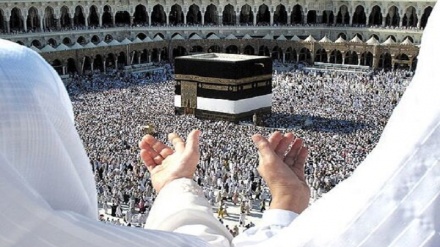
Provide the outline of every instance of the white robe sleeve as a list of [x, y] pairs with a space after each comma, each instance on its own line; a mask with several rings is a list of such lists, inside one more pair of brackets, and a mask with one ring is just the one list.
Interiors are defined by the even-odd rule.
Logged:
[[162, 230], [188, 234], [196, 236], [206, 241], [213, 246], [231, 246], [232, 236], [228, 231], [214, 216], [210, 205], [205, 197], [201, 188], [191, 179], [182, 178], [173, 181], [166, 185], [159, 193], [153, 205], [146, 223], [145, 228], [150, 229]]
[[233, 246], [237, 247], [252, 246], [256, 244], [265, 244], [263, 243], [279, 233], [282, 229], [288, 226], [288, 225], [299, 215], [291, 211], [278, 209], [269, 209], [264, 212], [262, 220], [259, 225], [249, 229], [240, 234], [234, 238], [233, 242]]

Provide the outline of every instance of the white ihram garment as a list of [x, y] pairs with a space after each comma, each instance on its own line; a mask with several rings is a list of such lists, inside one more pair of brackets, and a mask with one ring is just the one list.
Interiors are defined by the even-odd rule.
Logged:
[[[238, 246], [248, 246], [253, 242], [257, 246], [310, 246], [325, 247], [334, 246], [338, 247], [363, 246], [382, 247], [387, 246], [404, 247], [425, 246], [440, 247], [440, 82], [439, 76], [440, 67], [438, 59], [440, 58], [440, 7], [438, 3], [432, 12], [423, 35], [419, 59], [415, 76], [392, 115], [376, 147], [360, 165], [349, 179], [341, 183], [301, 214], [294, 221], [275, 236], [265, 241], [260, 232], [246, 232], [234, 239]], [[255, 242], [259, 233], [263, 241]]]
[[[199, 238], [181, 234], [108, 225], [97, 220], [97, 196], [90, 163], [74, 125], [72, 106], [63, 84], [54, 70], [36, 53], [17, 44], [0, 39], [0, 246], [40, 247], [55, 246], [175, 246], [211, 246]], [[209, 241], [213, 241], [220, 246], [229, 244], [228, 238], [219, 234], [215, 236], [198, 232], [196, 227], [194, 234]], [[194, 219], [193, 225], [204, 224]]]

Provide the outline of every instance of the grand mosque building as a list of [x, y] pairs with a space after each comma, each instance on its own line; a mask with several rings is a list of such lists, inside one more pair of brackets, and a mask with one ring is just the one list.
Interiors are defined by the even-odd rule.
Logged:
[[131, 69], [162, 61], [173, 61], [176, 56], [208, 52], [257, 55], [265, 55], [281, 62], [320, 63], [367, 66], [374, 68], [415, 68], [422, 34], [436, 1], [403, 0], [397, 1], [338, 1], [318, 0], [312, 1], [294, 0], [131, 0], [49, 1], [45, 0], [19, 1], [0, 0], [0, 38], [11, 40], [36, 50], [62, 75], [73, 73], [88, 73], [95, 70], [122, 69]]

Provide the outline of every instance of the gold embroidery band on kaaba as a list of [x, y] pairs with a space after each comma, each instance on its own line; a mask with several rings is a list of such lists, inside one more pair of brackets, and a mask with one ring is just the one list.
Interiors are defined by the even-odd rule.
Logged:
[[237, 79], [229, 79], [219, 78], [205, 77], [193, 75], [177, 74], [175, 74], [175, 80], [191, 81], [195, 82], [208, 83], [217, 84], [234, 85], [238, 85], [248, 83], [263, 81], [272, 79], [272, 74], [270, 74], [255, 76]]

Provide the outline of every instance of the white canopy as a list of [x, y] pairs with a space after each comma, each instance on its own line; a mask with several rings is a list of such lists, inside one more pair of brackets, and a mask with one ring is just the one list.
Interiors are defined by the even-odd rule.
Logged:
[[131, 42], [134, 43], [142, 43], [143, 41], [138, 37], [137, 37]]
[[115, 46], [116, 45], [120, 45], [120, 41], [119, 43], [116, 39], [113, 39], [112, 41], [108, 43], [108, 45]]
[[212, 40], [216, 40], [220, 39], [216, 34], [212, 34], [206, 39]]
[[46, 45], [45, 47], [41, 49], [41, 52], [52, 52], [57, 50], [50, 45]]
[[201, 40], [202, 38], [197, 34], [192, 35], [189, 39], [192, 40]]
[[373, 36], [368, 40], [366, 42], [367, 44], [372, 45], [378, 45], [380, 44], [378, 40]]
[[391, 37], [391, 35], [386, 41], [381, 44], [386, 45], [391, 45], [396, 43]]
[[102, 40], [101, 42], [96, 45], [97, 46], [99, 47], [108, 46], [108, 44]]
[[70, 48], [65, 45], [61, 43], [56, 49], [58, 51], [70, 50]]
[[70, 49], [83, 49], [84, 47], [78, 43], [76, 42], [72, 47], [71, 45]]
[[297, 35], [295, 35], [290, 39], [293, 41], [298, 41], [296, 42], [302, 41]]
[[357, 43], [363, 43], [363, 42], [356, 34], [353, 38], [353, 39], [350, 40], [350, 42]]
[[335, 42], [336, 43], [345, 43], [346, 41], [344, 38], [343, 39], [341, 35]]
[[[145, 42], [152, 42], [153, 40], [148, 36], [142, 41]], [[163, 40], [159, 35], [155, 36], [160, 38], [158, 38], [159, 42], [161, 40]]]
[[267, 34], [261, 39], [272, 40], [273, 40], [273, 36], [271, 34]]
[[97, 46], [91, 42], [90, 42], [88, 43], [85, 45], [84, 44], [84, 48], [94, 48]]
[[312, 37], [314, 36], [310, 35], [303, 41], [306, 42], [316, 42], [316, 40]]
[[228, 40], [232, 39], [236, 39], [238, 38], [234, 35], [233, 34], [229, 34], [225, 39], [229, 39]]
[[126, 39], [122, 40], [120, 44], [127, 45], [127, 44], [131, 44], [132, 43], [128, 38], [124, 38]]
[[282, 34], [275, 40], [287, 40], [287, 38]]
[[323, 43], [332, 43], [333, 41], [328, 38], [329, 37], [325, 36], [318, 42]]
[[413, 45], [413, 41], [412, 43], [411, 41], [408, 37], [400, 44], [405, 45]]
[[249, 34], [245, 34], [242, 38], [243, 39], [252, 39], [252, 38]]
[[171, 40], [184, 40], [185, 39], [182, 35], [178, 34], [177, 34], [171, 38], [173, 39]]

